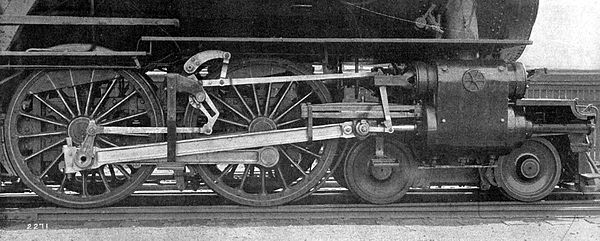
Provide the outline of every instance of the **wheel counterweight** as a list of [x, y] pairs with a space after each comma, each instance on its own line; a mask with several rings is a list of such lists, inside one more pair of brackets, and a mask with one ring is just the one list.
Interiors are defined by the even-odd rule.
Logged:
[[561, 172], [561, 162], [560, 157], [555, 147], [548, 141], [544, 139], [532, 139], [524, 142], [522, 146], [514, 150], [508, 155], [500, 157], [498, 166], [495, 170], [495, 178], [500, 188], [505, 195], [516, 200], [528, 202], [538, 201], [544, 198], [551, 193], [559, 181]]
[[[105, 165], [97, 169], [70, 174], [63, 174], [64, 158], [61, 147], [66, 144], [65, 139], [70, 137], [74, 145], [80, 145], [85, 137], [88, 123], [93, 120], [103, 126], [162, 126], [162, 111], [151, 88], [142, 76], [134, 72], [113, 70], [41, 70], [27, 77], [17, 89], [8, 108], [5, 137], [7, 148], [12, 164], [20, 178], [36, 193], [47, 200], [62, 206], [77, 208], [89, 208], [110, 205], [126, 197], [138, 187], [152, 172], [153, 166], [137, 166], [126, 164]], [[115, 135], [98, 135], [94, 146], [103, 148], [155, 142], [161, 138], [155, 135]]]
[[[254, 206], [267, 206], [280, 205], [294, 200], [310, 190], [326, 173], [333, 160], [338, 140], [327, 140], [268, 147], [278, 153], [269, 153], [270, 163], [269, 167], [254, 165], [195, 165], [194, 167], [208, 186], [221, 195], [237, 203]], [[283, 83], [240, 85], [206, 88], [208, 94], [216, 104], [221, 114], [214, 127], [213, 135], [237, 133], [257, 132], [300, 127], [304, 126], [304, 120], [300, 118], [300, 103], [324, 103], [330, 101], [330, 94], [321, 82], [290, 82]], [[235, 78], [284, 76], [312, 74], [311, 72], [288, 61], [273, 59], [253, 59], [230, 64], [226, 77]], [[200, 126], [206, 121], [199, 111], [188, 105], [184, 119], [187, 126]]]

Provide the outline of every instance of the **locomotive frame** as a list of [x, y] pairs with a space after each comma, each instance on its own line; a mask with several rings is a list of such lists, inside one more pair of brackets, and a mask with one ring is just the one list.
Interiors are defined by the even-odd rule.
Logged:
[[[354, 37], [346, 31], [334, 32], [333, 36], [296, 37], [294, 31], [282, 31], [283, 38], [257, 37], [261, 32], [250, 32], [248, 36], [229, 36], [221, 28], [207, 29], [198, 36], [149, 36], [144, 26], [178, 29], [194, 33], [196, 20], [216, 21], [210, 9], [219, 9], [230, 4], [207, 6], [208, 11], [179, 18], [148, 18], [169, 15], [161, 12], [130, 18], [99, 11], [101, 4], [74, 0], [72, 14], [89, 13], [92, 17], [39, 15], [53, 7], [53, 1], [3, 1], [4, 12], [0, 18], [2, 57], [0, 68], [5, 95], [13, 90], [12, 100], [2, 99], [3, 117], [1, 164], [8, 178], [17, 176], [40, 196], [63, 206], [85, 208], [109, 205], [125, 197], [143, 183], [155, 167], [173, 170], [180, 186], [185, 187], [184, 172], [197, 173], [207, 185], [218, 193], [240, 204], [261, 206], [280, 205], [297, 199], [317, 189], [324, 178], [333, 175], [338, 182], [366, 201], [381, 204], [398, 201], [410, 188], [444, 184], [475, 185], [487, 190], [496, 186], [509, 197], [521, 201], [537, 201], [548, 195], [560, 181], [582, 191], [600, 190], [600, 174], [590, 152], [595, 145], [597, 108], [592, 105], [579, 105], [576, 100], [539, 99], [525, 98], [528, 81], [525, 69], [515, 61], [523, 50], [537, 12], [537, 1], [508, 1], [502, 4], [486, 1], [480, 4], [510, 9], [521, 8], [502, 20], [471, 0], [430, 1], [421, 4], [399, 3], [392, 10], [408, 8], [407, 17], [415, 18], [405, 36], [395, 37], [402, 31], [377, 29], [382, 37]], [[63, 33], [91, 33], [92, 44], [65, 42], [59, 35], [53, 46], [38, 46], [44, 41], [23, 40], [50, 24]], [[308, 13], [298, 9], [309, 5], [285, 1], [284, 6], [267, 4], [259, 8], [290, 19], [300, 16], [313, 16], [332, 6], [322, 3], [310, 3], [317, 10]], [[344, 61], [374, 61], [372, 72], [343, 73]], [[371, 3], [339, 1], [341, 6], [391, 17], [363, 6]], [[163, 81], [152, 81], [144, 72], [154, 68], [168, 71]], [[107, 35], [109, 46], [121, 49], [114, 51], [97, 44], [98, 31]], [[323, 73], [315, 75], [304, 67], [305, 63], [322, 65]], [[188, 14], [199, 6], [181, 0], [182, 14]], [[106, 30], [132, 32], [122, 41]], [[391, 7], [385, 3], [376, 3], [373, 8]], [[229, 14], [239, 17], [245, 13], [234, 11]], [[90, 36], [77, 36], [81, 40], [89, 40]], [[242, 35], [249, 32], [234, 27]]]

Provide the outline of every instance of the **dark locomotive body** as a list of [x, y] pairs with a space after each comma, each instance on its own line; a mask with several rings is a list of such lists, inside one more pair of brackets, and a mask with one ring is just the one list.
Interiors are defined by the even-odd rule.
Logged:
[[497, 188], [511, 198], [527, 202], [543, 199], [558, 185], [591, 192], [600, 188], [598, 168], [590, 152], [594, 146], [597, 108], [572, 99], [536, 96], [528, 89], [540, 87], [531, 79], [540, 78], [516, 61], [524, 49], [536, 16], [538, 1], [449, 0], [413, 1], [192, 1], [138, 0], [72, 1], [34, 0], [3, 3], [0, 75], [2, 82], [0, 110], [3, 115], [2, 173], [5, 180], [19, 179], [44, 198], [61, 205], [82, 208], [109, 205], [129, 195], [150, 176], [154, 167], [172, 170], [180, 189], [201, 179], [208, 187], [239, 204], [266, 206], [287, 203], [314, 192], [330, 175], [364, 200], [375, 203], [397, 202], [410, 188], [427, 188], [433, 185], [474, 185], [486, 190]]

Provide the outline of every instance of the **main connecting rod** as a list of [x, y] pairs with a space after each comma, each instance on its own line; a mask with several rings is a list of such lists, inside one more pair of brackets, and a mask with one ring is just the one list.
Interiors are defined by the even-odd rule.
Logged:
[[[313, 142], [341, 138], [354, 138], [356, 129], [351, 121], [337, 124], [322, 125], [312, 127], [311, 133], [304, 127], [280, 130], [216, 136], [194, 139], [177, 141], [176, 155], [178, 163], [187, 164], [254, 164], [271, 167], [278, 157], [272, 146], [304, 142], [309, 141], [309, 135]], [[167, 142], [108, 148], [98, 148], [94, 147], [92, 151], [82, 148], [69, 145], [62, 146], [65, 157], [65, 172], [70, 173], [90, 169], [94, 169], [106, 164], [127, 163], [157, 164], [164, 161], [167, 157]], [[416, 131], [416, 125], [402, 125], [392, 127], [399, 131]], [[92, 130], [88, 126], [88, 135], [102, 134], [103, 129], [99, 128]], [[384, 128], [378, 127], [370, 127], [371, 132], [384, 132]], [[117, 126], [108, 130], [114, 131]], [[251, 148], [261, 148], [251, 150]]]

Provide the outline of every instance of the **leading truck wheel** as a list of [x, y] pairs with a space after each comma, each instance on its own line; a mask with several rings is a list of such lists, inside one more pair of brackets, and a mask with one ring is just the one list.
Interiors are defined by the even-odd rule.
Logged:
[[414, 181], [415, 172], [417, 171], [416, 163], [411, 151], [407, 146], [390, 138], [384, 138], [384, 152], [387, 157], [395, 160], [396, 166], [375, 166], [372, 161], [376, 156], [375, 150], [376, 146], [375, 142], [375, 138], [370, 138], [363, 141], [358, 141], [351, 149], [345, 162], [344, 169], [344, 174], [348, 188], [352, 192], [362, 199], [371, 203], [380, 204], [386, 204], [396, 202], [402, 198], [407, 192]]
[[532, 139], [524, 142], [522, 146], [514, 150], [508, 155], [500, 157], [498, 166], [495, 170], [495, 178], [501, 191], [508, 197], [519, 201], [530, 202], [538, 201], [549, 195], [554, 189], [560, 179], [561, 169], [561, 162], [559, 154], [553, 145], [548, 141], [544, 139]]
[[[254, 206], [269, 206], [280, 205], [294, 200], [307, 192], [323, 178], [332, 162], [337, 145], [337, 140], [327, 140], [274, 146], [279, 155], [278, 163], [272, 167], [253, 165], [195, 165], [194, 167], [206, 184], [217, 193], [239, 204]], [[302, 82], [241, 85], [209, 88], [205, 89], [221, 113], [213, 129], [213, 135], [239, 133], [256, 132], [301, 127], [305, 126], [304, 120], [300, 118], [300, 104], [309, 102], [315, 104], [328, 102], [330, 98], [329, 93], [322, 82]], [[288, 61], [273, 59], [253, 59], [230, 64], [227, 76], [233, 78], [284, 76], [312, 74], [310, 72]], [[205, 120], [200, 111], [188, 105], [184, 119], [187, 126], [202, 126]]]
[[[137, 126], [141, 127], [162, 126], [162, 111], [151, 88], [142, 76], [134, 72], [114, 70], [41, 70], [24, 79], [16, 91], [9, 105], [5, 127], [5, 138], [8, 152], [13, 166], [18, 175], [33, 191], [46, 200], [62, 206], [76, 208], [90, 208], [110, 205], [124, 198], [134, 191], [153, 171], [153, 166], [139, 166], [124, 164], [105, 165], [97, 169], [70, 174], [63, 174], [64, 160], [62, 146], [66, 144], [65, 138], [70, 137], [75, 145], [81, 145], [85, 136], [88, 121], [94, 120], [101, 126]], [[94, 145], [103, 148], [155, 142], [160, 138], [155, 135], [123, 134], [97, 135]]]

